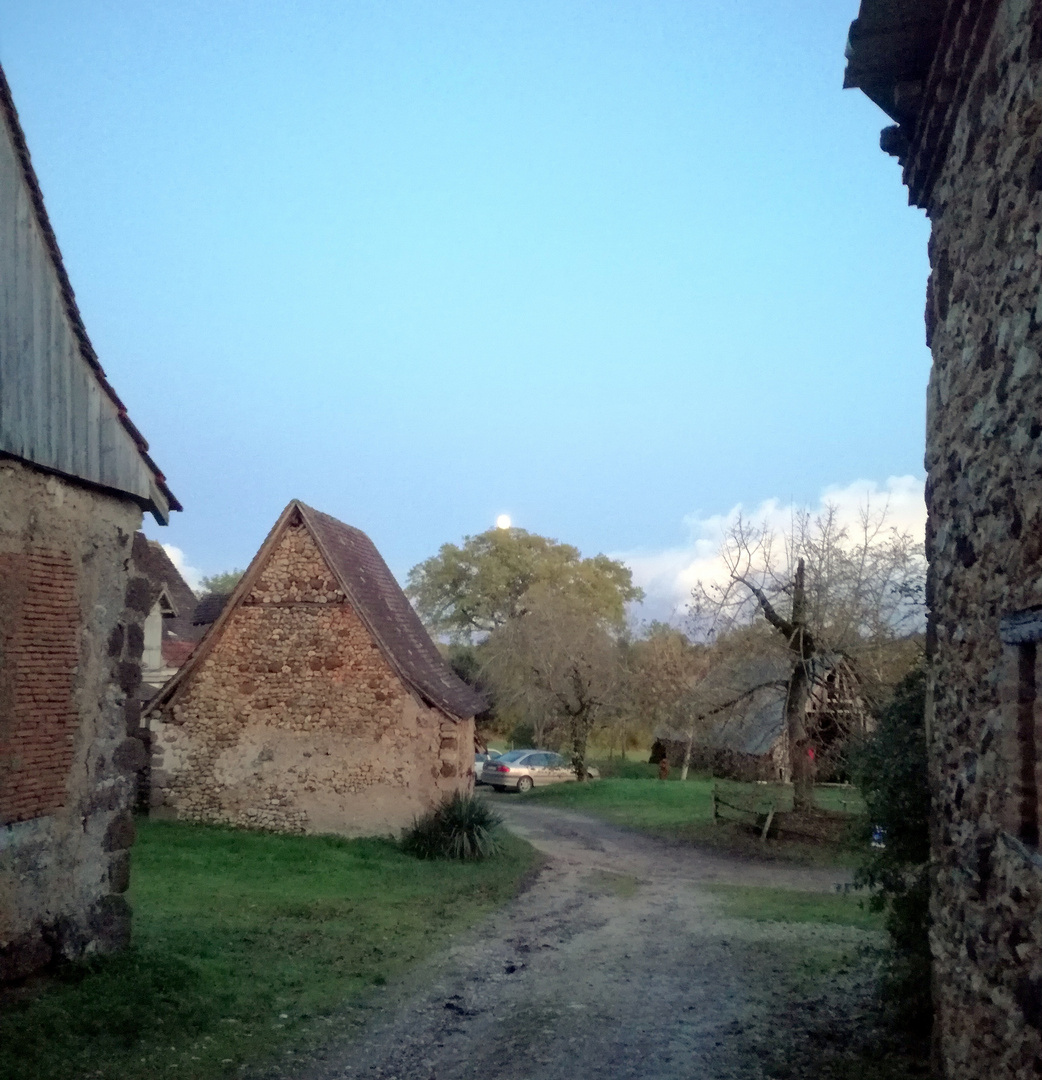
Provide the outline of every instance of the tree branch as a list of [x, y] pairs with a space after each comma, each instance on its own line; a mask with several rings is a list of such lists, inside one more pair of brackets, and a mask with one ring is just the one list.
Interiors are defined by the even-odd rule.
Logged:
[[784, 619], [778, 614], [762, 589], [751, 582], [743, 576], [739, 576], [734, 579], [749, 589], [757, 600], [768, 622], [785, 635], [787, 639], [792, 637], [795, 632], [795, 628], [792, 623]]

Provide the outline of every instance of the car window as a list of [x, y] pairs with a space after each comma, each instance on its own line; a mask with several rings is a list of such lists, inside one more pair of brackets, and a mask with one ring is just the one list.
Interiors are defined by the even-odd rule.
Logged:
[[551, 758], [550, 765], [555, 768], [562, 768], [567, 767], [568, 763], [564, 757], [558, 754], [552, 754], [548, 756]]
[[532, 752], [528, 750], [513, 750], [502, 755], [496, 760], [506, 763], [517, 762]]
[[550, 764], [550, 760], [553, 755], [546, 753], [537, 753], [530, 756], [525, 763], [528, 767], [546, 767]]

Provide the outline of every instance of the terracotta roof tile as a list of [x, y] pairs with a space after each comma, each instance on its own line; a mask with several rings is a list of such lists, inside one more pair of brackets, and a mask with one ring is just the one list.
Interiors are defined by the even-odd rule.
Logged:
[[487, 709], [487, 702], [455, 674], [441, 655], [415, 611], [370, 538], [360, 530], [298, 502], [298, 508], [356, 610], [402, 676], [425, 698], [443, 710], [456, 716], [470, 717]]

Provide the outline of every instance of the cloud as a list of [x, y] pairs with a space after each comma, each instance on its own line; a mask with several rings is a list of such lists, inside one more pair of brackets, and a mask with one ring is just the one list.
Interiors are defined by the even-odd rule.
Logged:
[[[705, 517], [692, 514], [682, 519], [688, 540], [679, 546], [655, 552], [626, 552], [613, 555], [632, 568], [634, 580], [646, 593], [645, 603], [633, 613], [640, 620], [678, 621], [683, 618], [691, 597], [691, 591], [698, 581], [724, 581], [728, 575], [718, 552], [728, 529], [739, 513], [755, 524], [766, 523], [781, 533], [789, 529], [797, 505], [771, 498], [750, 510], [739, 503], [726, 513]], [[874, 511], [886, 507], [888, 524], [921, 540], [925, 537], [926, 512], [923, 481], [913, 476], [890, 477], [882, 486], [877, 481], [859, 480], [845, 486], [831, 485], [822, 492], [816, 506], [807, 507], [815, 515], [830, 505], [836, 509], [841, 525], [856, 526], [861, 509], [867, 505]]]
[[193, 591], [199, 588], [203, 574], [200, 569], [187, 565], [183, 551], [172, 544], [163, 543], [162, 547], [176, 568]]

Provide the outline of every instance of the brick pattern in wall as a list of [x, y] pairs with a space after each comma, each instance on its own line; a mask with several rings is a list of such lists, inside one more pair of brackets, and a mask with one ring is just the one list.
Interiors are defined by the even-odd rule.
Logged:
[[63, 807], [78, 720], [73, 701], [73, 680], [78, 658], [78, 629], [80, 621], [75, 567], [67, 554], [57, 551], [34, 551], [0, 555], [0, 722], [0, 824], [10, 824], [48, 814]]

